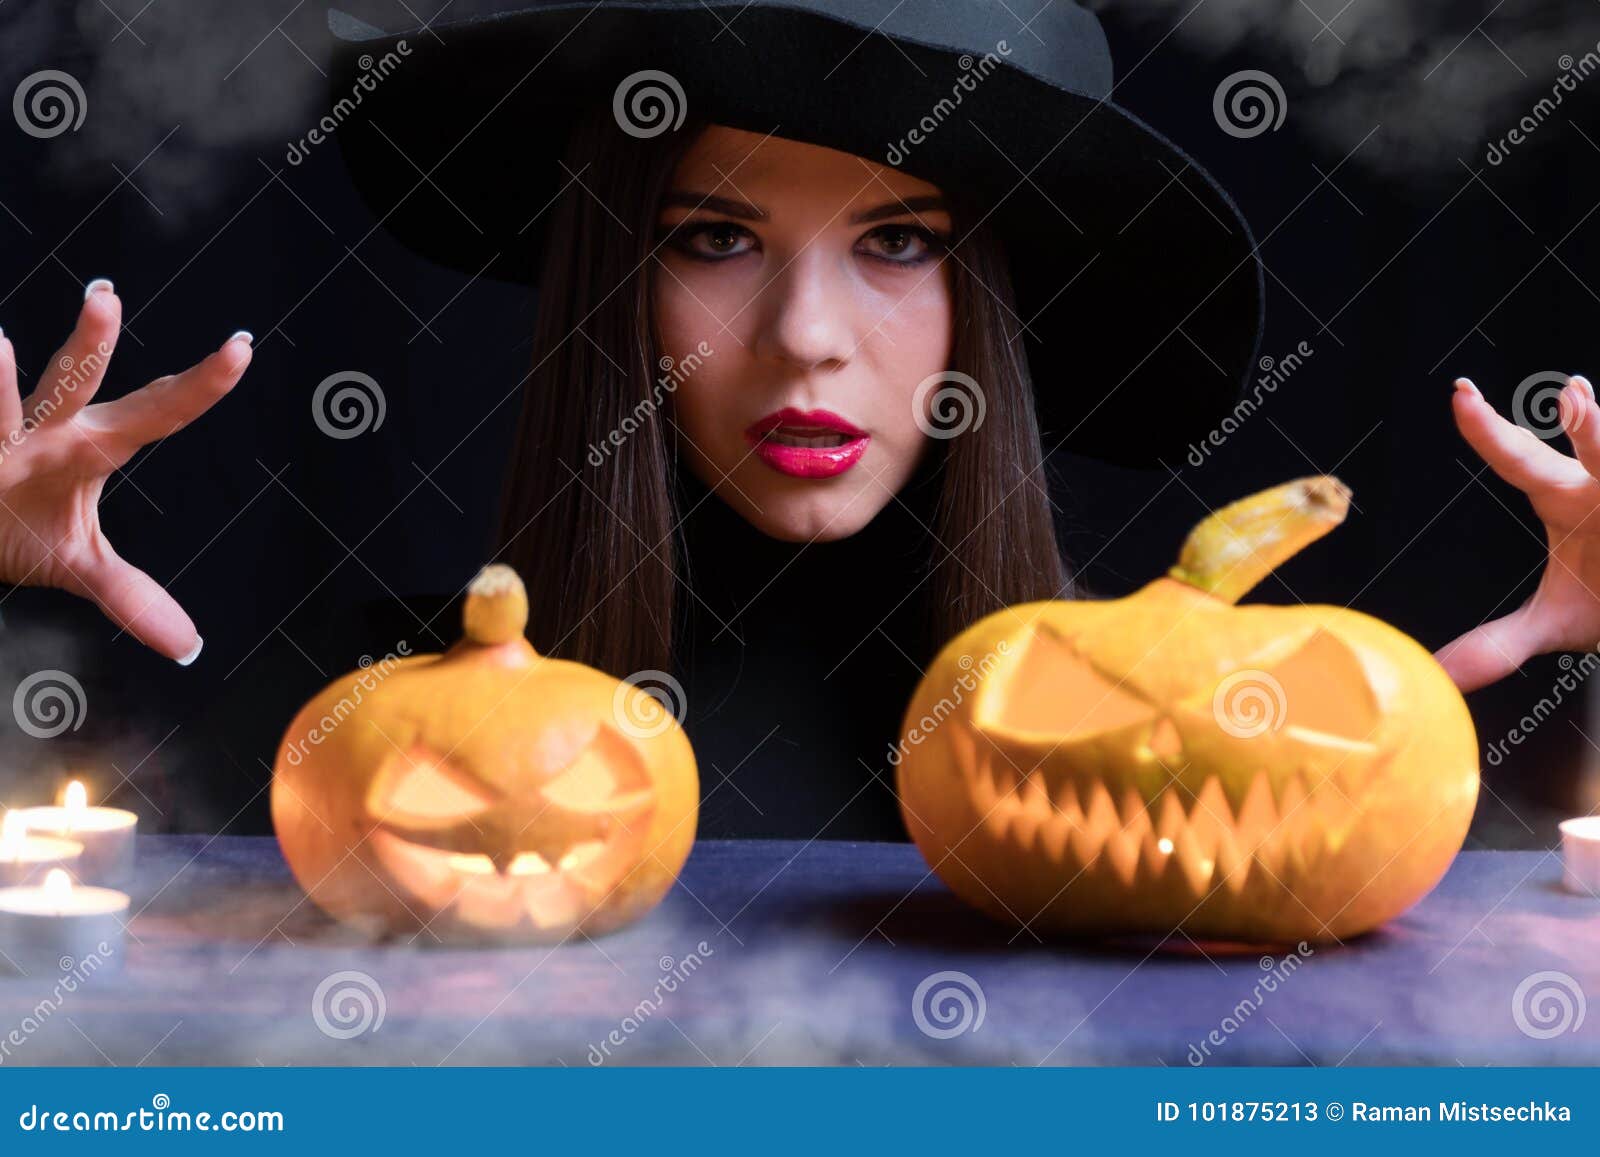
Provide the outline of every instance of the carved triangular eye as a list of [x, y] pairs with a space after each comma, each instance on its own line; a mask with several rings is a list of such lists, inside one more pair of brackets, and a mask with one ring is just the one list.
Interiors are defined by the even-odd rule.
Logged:
[[649, 804], [654, 798], [649, 778], [633, 746], [623, 737], [608, 727], [600, 726], [591, 741], [561, 773], [541, 787], [543, 798], [555, 807], [570, 813], [593, 816], [632, 812]]
[[1279, 731], [1306, 742], [1329, 741], [1340, 745], [1370, 740], [1383, 718], [1367, 669], [1351, 647], [1328, 631], [1318, 628], [1288, 655], [1259, 669], [1234, 672], [1221, 682], [1204, 705], [1198, 698], [1191, 707], [1209, 706], [1225, 730], [1234, 721], [1250, 734]]
[[415, 745], [408, 751], [393, 751], [375, 776], [368, 798], [368, 813], [375, 819], [413, 829], [443, 827], [481, 814], [497, 802], [496, 794], [442, 756], [420, 745]]
[[1021, 652], [1000, 667], [986, 681], [974, 714], [978, 726], [1013, 733], [1033, 733], [1049, 737], [1054, 742], [1069, 743], [1154, 718], [1158, 710], [1126, 685], [1108, 676], [1077, 651], [1071, 641], [1042, 625], [1010, 645]]

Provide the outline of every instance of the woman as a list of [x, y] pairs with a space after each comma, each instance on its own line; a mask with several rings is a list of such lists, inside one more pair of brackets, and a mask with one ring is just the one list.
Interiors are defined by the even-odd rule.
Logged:
[[[1110, 102], [1110, 62], [1095, 18], [1060, 0], [1011, 41], [1000, 0], [974, 0], [936, 24], [899, 8], [864, 23], [851, 0], [650, 5], [550, 3], [405, 39], [337, 19], [348, 41], [334, 93], [361, 92], [360, 108], [335, 126], [358, 183], [386, 226], [418, 251], [468, 271], [523, 278], [542, 288], [534, 355], [504, 501], [502, 553], [529, 581], [535, 646], [643, 680], [680, 681], [705, 782], [702, 834], [902, 837], [883, 762], [914, 680], [942, 640], [1000, 605], [1075, 594], [1055, 538], [1044, 453], [1063, 443], [1116, 461], [1149, 461], [1202, 435], [1228, 413], [1258, 345], [1261, 283], [1250, 232], [1225, 194], [1178, 150]], [[109, 282], [95, 281], [51, 379], [19, 401], [12, 346], [0, 337], [0, 579], [79, 592], [156, 650], [187, 665], [201, 652], [195, 624], [158, 584], [117, 555], [100, 531], [95, 508], [105, 478], [140, 446], [193, 420], [235, 385], [251, 359], [243, 331], [194, 368], [109, 403], [90, 405], [117, 337], [121, 306]], [[1464, 690], [1496, 680], [1539, 651], [1593, 646], [1600, 637], [1600, 413], [1588, 382], [1573, 378], [1560, 397], [1576, 460], [1499, 416], [1463, 378], [1452, 401], [1460, 432], [1498, 474], [1527, 493], [1549, 532], [1550, 556], [1538, 591], [1521, 609], [1459, 637], [1438, 656]]]

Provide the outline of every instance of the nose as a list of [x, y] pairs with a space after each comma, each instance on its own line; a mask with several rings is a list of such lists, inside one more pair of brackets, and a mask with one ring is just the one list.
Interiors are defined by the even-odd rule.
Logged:
[[853, 295], [847, 281], [825, 254], [809, 246], [799, 254], [761, 290], [756, 306], [760, 320], [755, 346], [756, 355], [791, 363], [802, 370], [832, 371], [849, 362], [857, 343], [851, 316]]

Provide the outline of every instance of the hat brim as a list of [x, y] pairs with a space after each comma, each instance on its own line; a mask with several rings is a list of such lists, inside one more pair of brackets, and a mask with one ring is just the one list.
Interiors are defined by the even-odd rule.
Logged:
[[[828, 146], [888, 164], [990, 207], [989, 219], [1006, 245], [1045, 444], [1121, 464], [1149, 465], [1181, 456], [1230, 414], [1258, 355], [1265, 290], [1254, 238], [1233, 201], [1208, 173], [1151, 127], [1109, 101], [1060, 87], [1004, 63], [973, 83], [950, 114], [951, 90], [973, 61], [950, 49], [872, 34], [870, 28], [798, 8], [750, 6], [731, 33], [708, 7], [650, 8], [554, 3], [538, 8], [406, 34], [383, 34], [334, 12], [329, 23], [341, 43], [330, 79], [337, 100], [362, 90], [335, 133], [358, 190], [380, 220], [405, 245], [431, 260], [468, 273], [534, 284], [541, 232], [535, 219], [568, 180], [559, 163], [573, 119], [637, 72], [654, 68], [672, 75], [696, 119]], [[915, 144], [891, 155], [890, 147], [931, 124]], [[395, 66], [361, 86], [389, 52]]]

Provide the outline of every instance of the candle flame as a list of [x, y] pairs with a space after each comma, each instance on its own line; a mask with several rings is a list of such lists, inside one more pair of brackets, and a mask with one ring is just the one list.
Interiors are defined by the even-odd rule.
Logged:
[[1590, 814], [1585, 816], [1568, 819], [1559, 823], [1559, 829], [1566, 835], [1574, 839], [1587, 841], [1600, 840], [1600, 815]]
[[61, 901], [66, 899], [71, 894], [71, 879], [68, 873], [60, 868], [52, 868], [47, 873], [42, 884], [42, 888], [46, 896], [52, 900]]
[[87, 807], [87, 791], [81, 780], [72, 780], [64, 788], [62, 794], [62, 806], [70, 813], [80, 812]]
[[22, 843], [26, 834], [26, 828], [24, 818], [19, 812], [8, 810], [0, 827], [0, 860], [15, 859], [20, 856]]

